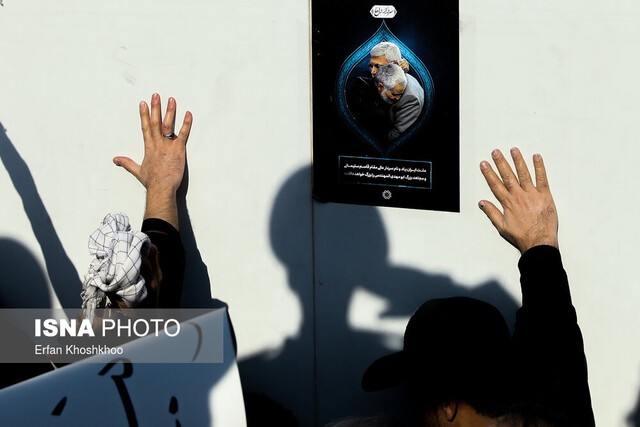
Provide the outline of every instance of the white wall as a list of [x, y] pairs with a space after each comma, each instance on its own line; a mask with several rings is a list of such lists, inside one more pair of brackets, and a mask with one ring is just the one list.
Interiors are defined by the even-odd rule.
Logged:
[[[598, 425], [621, 427], [638, 402], [640, 379], [640, 324], [635, 306], [640, 294], [634, 266], [639, 230], [634, 224], [639, 212], [635, 163], [640, 154], [636, 136], [640, 133], [639, 32], [640, 4], [629, 0], [595, 1], [461, 1], [460, 63], [461, 105], [461, 214], [314, 203], [315, 230], [312, 230], [310, 192], [309, 32], [308, 7], [305, 1], [219, 2], [177, 1], [5, 1], [0, 13], [0, 120], [10, 141], [24, 161], [55, 229], [51, 229], [37, 204], [23, 206], [16, 187], [33, 203], [26, 174], [13, 185], [6, 167], [0, 169], [0, 236], [18, 240], [45, 268], [45, 254], [52, 253], [48, 273], [61, 301], [73, 302], [80, 289], [69, 289], [62, 264], [56, 235], [80, 278], [89, 262], [85, 240], [107, 211], [125, 210], [137, 224], [143, 213], [143, 190], [133, 178], [111, 164], [111, 157], [124, 154], [141, 161], [142, 147], [136, 105], [154, 92], [177, 98], [180, 115], [188, 108], [196, 117], [189, 145], [190, 186], [187, 201], [194, 236], [187, 250], [194, 273], [190, 287], [199, 292], [209, 279], [213, 296], [229, 304], [248, 384], [288, 406], [308, 425], [313, 419], [313, 297], [316, 301], [318, 401], [319, 420], [374, 410], [380, 397], [361, 395], [356, 382], [367, 362], [398, 344], [407, 316], [425, 297], [452, 292], [499, 296], [502, 309], [509, 312], [518, 298], [517, 253], [500, 239], [475, 204], [489, 195], [476, 165], [494, 149], [518, 145], [525, 154], [543, 153], [560, 215], [560, 241], [586, 346], [592, 397]], [[3, 297], [28, 285], [18, 280], [0, 290]], [[350, 264], [336, 256], [347, 249], [361, 252]], [[209, 299], [201, 291], [193, 303]], [[315, 264], [316, 290], [314, 295], [312, 260]], [[34, 214], [35, 233], [26, 212]], [[315, 260], [312, 256], [312, 231], [315, 236]], [[392, 318], [380, 317], [387, 306]]]

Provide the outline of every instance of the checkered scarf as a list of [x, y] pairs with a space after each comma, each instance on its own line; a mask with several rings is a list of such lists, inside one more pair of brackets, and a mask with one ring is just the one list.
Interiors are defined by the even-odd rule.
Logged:
[[88, 245], [90, 254], [95, 256], [84, 279], [83, 288], [81, 295], [83, 300], [82, 306], [85, 318], [93, 322], [95, 314], [95, 309], [110, 307], [113, 303], [106, 293], [114, 293], [123, 300], [127, 307], [136, 307], [147, 295], [144, 279], [140, 273], [142, 258], [148, 255], [151, 243], [147, 235], [138, 231], [131, 231], [127, 215], [123, 213], [110, 213], [103, 220], [101, 226], [90, 235]]

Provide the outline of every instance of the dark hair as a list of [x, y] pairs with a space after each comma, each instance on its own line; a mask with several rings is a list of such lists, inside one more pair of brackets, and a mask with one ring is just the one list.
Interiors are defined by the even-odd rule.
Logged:
[[330, 422], [324, 426], [326, 427], [401, 427], [404, 425], [398, 420], [390, 418], [383, 415], [373, 415], [375, 416], [361, 417], [350, 417]]
[[[509, 412], [513, 404], [513, 390], [511, 382], [511, 372], [508, 353], [497, 357], [493, 354], [494, 360], [483, 360], [483, 365], [487, 368], [480, 370], [468, 370], [462, 366], [457, 372], [442, 372], [438, 375], [429, 378], [417, 377], [409, 382], [410, 393], [415, 409], [420, 413], [434, 412], [439, 407], [454, 401], [467, 403], [479, 414], [494, 418], [501, 416]], [[482, 359], [481, 355], [477, 356]]]
[[510, 409], [508, 413], [495, 422], [496, 427], [568, 427], [572, 425], [563, 414], [548, 407], [539, 404], [531, 403], [516, 402]]

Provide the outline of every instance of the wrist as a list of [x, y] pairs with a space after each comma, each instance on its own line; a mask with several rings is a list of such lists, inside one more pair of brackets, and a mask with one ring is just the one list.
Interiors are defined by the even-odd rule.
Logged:
[[176, 190], [169, 188], [152, 187], [147, 190], [146, 205], [144, 219], [153, 218], [158, 218], [170, 223], [177, 231], [179, 228], [176, 194]]
[[545, 237], [547, 238], [542, 238], [534, 240], [527, 241], [521, 243], [517, 246], [522, 255], [530, 249], [539, 246], [550, 246], [559, 249], [559, 246], [557, 237]]
[[150, 185], [146, 187], [147, 199], [151, 198], [156, 199], [168, 199], [175, 198], [176, 193], [177, 189], [172, 186], [168, 185]]

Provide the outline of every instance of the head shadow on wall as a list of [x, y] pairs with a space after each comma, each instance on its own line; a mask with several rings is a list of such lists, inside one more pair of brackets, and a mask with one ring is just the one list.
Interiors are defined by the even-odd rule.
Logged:
[[[356, 326], [352, 320], [355, 310], [368, 308], [354, 306], [359, 296], [366, 293], [385, 301], [384, 307], [375, 313], [375, 322], [408, 317], [426, 299], [454, 296], [467, 296], [493, 303], [512, 325], [517, 306], [512, 297], [494, 280], [473, 287], [455, 282], [451, 277], [393, 263], [389, 258], [389, 241], [380, 213], [377, 207], [312, 202], [310, 192], [311, 167], [303, 167], [290, 176], [281, 187], [275, 199], [270, 220], [271, 249], [286, 269], [290, 288], [300, 300], [303, 310], [303, 321], [297, 337], [288, 340], [276, 355], [265, 353], [240, 363], [243, 383], [267, 394], [293, 411], [299, 419], [307, 420], [314, 409], [300, 401], [300, 396], [310, 396], [317, 389], [318, 420], [320, 424], [345, 416], [374, 414], [381, 412], [397, 416], [407, 406], [398, 390], [375, 393], [364, 393], [360, 386], [361, 377], [368, 364], [376, 358], [390, 352], [388, 332]], [[317, 365], [311, 364], [315, 356]]]

